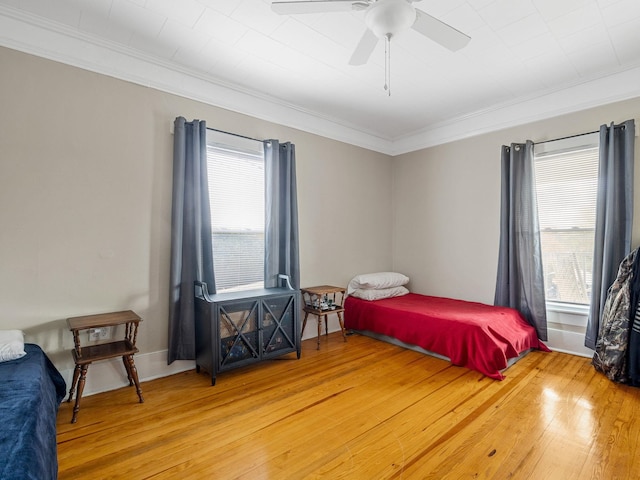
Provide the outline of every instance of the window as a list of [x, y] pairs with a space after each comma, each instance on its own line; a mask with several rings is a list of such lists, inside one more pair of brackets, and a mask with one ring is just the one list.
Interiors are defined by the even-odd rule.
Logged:
[[534, 156], [538, 211], [541, 232], [542, 258], [545, 279], [546, 298], [548, 303], [586, 305], [590, 304], [595, 227], [598, 169], [598, 134], [589, 134], [558, 141], [536, 144]]
[[217, 292], [262, 288], [264, 283], [265, 179], [263, 143], [209, 130], [207, 130], [207, 152], [214, 266]]

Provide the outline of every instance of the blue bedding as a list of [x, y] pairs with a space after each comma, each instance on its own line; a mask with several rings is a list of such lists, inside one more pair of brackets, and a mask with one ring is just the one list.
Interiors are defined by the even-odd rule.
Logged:
[[39, 346], [32, 344], [25, 344], [26, 355], [16, 360], [0, 363], [0, 480], [23, 480], [27, 479], [40, 480], [56, 479], [58, 471], [56, 436], [56, 419], [58, 407], [65, 394], [66, 386], [62, 376]]

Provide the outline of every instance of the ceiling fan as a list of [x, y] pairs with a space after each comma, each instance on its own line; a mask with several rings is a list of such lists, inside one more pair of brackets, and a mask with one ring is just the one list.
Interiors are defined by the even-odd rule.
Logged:
[[272, 1], [272, 9], [275, 13], [283, 15], [334, 12], [355, 10], [365, 12], [365, 23], [367, 27], [349, 61], [349, 65], [361, 65], [366, 64], [381, 37], [385, 39], [385, 88], [390, 96], [389, 76], [390, 66], [390, 41], [393, 36], [410, 28], [452, 51], [456, 51], [464, 47], [470, 41], [470, 37], [436, 18], [416, 8], [412, 4], [421, 0], [296, 0], [292, 1]]

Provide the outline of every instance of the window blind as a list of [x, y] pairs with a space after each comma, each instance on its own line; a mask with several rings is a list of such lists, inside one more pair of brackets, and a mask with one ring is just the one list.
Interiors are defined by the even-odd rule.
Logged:
[[230, 145], [226, 143], [209, 142], [207, 152], [214, 266], [217, 292], [255, 288], [261, 288], [264, 284], [264, 222], [265, 216], [264, 193], [264, 156], [261, 144], [257, 142], [253, 149], [247, 149], [245, 145]]
[[598, 145], [591, 144], [570, 148], [549, 149], [535, 154], [535, 174], [546, 293], [547, 300], [550, 301], [589, 305], [591, 289], [598, 174]]

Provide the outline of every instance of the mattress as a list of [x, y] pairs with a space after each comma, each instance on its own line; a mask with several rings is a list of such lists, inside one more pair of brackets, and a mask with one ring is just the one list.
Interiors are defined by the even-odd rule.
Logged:
[[18, 359], [0, 363], [0, 417], [2, 421], [0, 432], [0, 478], [4, 480], [56, 480], [58, 472], [56, 434], [56, 418], [59, 405], [65, 393], [65, 382], [60, 374], [40, 347], [34, 344], [24, 344], [26, 355]]
[[538, 338], [535, 329], [527, 323], [517, 310], [505, 307], [500, 307], [454, 299], [410, 293], [403, 296], [373, 301], [368, 301], [350, 296], [345, 300], [344, 328], [388, 336], [405, 343], [418, 346], [425, 350], [447, 358], [455, 365], [469, 368], [482, 373], [488, 377], [499, 380], [504, 379], [503, 370], [507, 368], [511, 359], [515, 359], [531, 349], [550, 351]]

